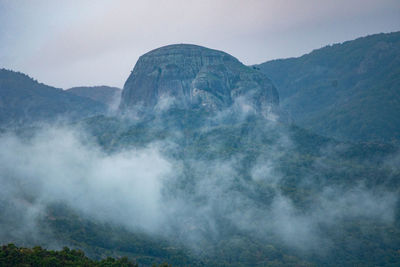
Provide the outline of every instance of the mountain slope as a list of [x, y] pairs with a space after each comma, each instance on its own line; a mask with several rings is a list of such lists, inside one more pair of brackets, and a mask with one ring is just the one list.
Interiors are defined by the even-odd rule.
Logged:
[[[202, 236], [196, 247], [206, 246], [203, 253], [208, 266], [239, 266], [269, 266], [274, 261], [286, 266], [300, 265], [299, 258], [319, 266], [362, 266], [375, 265], [390, 266], [390, 261], [395, 264], [400, 261], [396, 251], [400, 238], [397, 214], [395, 222], [385, 223], [384, 214], [372, 215], [382, 209], [362, 206], [382, 193], [366, 193], [370, 191], [378, 192], [384, 188], [384, 194], [398, 194], [399, 182], [398, 166], [392, 169], [384, 163], [398, 150], [391, 145], [377, 144], [346, 144], [316, 135], [296, 127], [278, 123], [272, 124], [261, 117], [249, 117], [235, 124], [219, 122], [213, 125], [208, 124], [209, 117], [196, 111], [172, 110], [158, 120], [143, 122], [129, 126], [112, 118], [94, 117], [86, 121], [89, 130], [108, 151], [117, 151], [131, 147], [137, 149], [155, 142], [176, 143], [165, 148], [165, 154], [182, 163], [175, 167], [177, 180], [168, 189], [168, 196], [175, 200], [181, 198], [190, 209], [177, 214], [173, 224], [178, 228], [175, 236]], [[319, 246], [326, 241], [329, 246], [327, 254], [321, 253]], [[299, 244], [307, 253], [303, 253], [291, 247], [300, 240]], [[310, 235], [303, 236], [308, 227], [312, 228]], [[287, 244], [282, 239], [282, 235], [289, 234]], [[180, 222], [181, 218], [190, 219], [190, 224]], [[287, 200], [284, 205], [276, 204], [283, 198]], [[213, 222], [210, 230], [204, 220]], [[299, 262], [286, 262], [291, 257]], [[293, 210], [287, 208], [286, 203], [291, 203]], [[292, 215], [279, 217], [287, 212]], [[292, 231], [284, 228], [287, 223]], [[377, 200], [384, 206], [385, 200]], [[270, 228], [278, 220], [278, 226]], [[391, 232], [390, 237], [385, 234]]]
[[264, 73], [269, 76], [278, 88], [282, 107], [289, 111], [296, 124], [321, 134], [345, 140], [360, 141], [367, 141], [374, 140], [385, 141], [400, 140], [400, 32], [372, 35], [343, 43], [325, 47], [314, 51], [301, 57], [269, 61], [256, 66]]
[[39, 83], [28, 76], [24, 74], [4, 69], [0, 69], [0, 124], [17, 124], [37, 121], [42, 120], [46, 121], [55, 119], [59, 117], [72, 118], [79, 118], [101, 113], [105, 111], [105, 105], [87, 98], [80, 97], [66, 92], [62, 90]]
[[115, 106], [120, 103], [119, 102], [121, 94], [121, 89], [115, 87], [103, 86], [95, 86], [91, 87], [75, 87], [65, 90], [68, 92], [82, 97], [86, 97], [106, 105], [110, 107], [111, 106]]
[[[87, 177], [91, 172], [83, 171], [82, 179], [96, 180], [96, 186], [84, 187], [80, 183], [72, 187], [77, 192], [86, 192], [78, 197], [85, 208], [83, 213], [71, 202], [64, 205], [65, 195], [57, 196], [43, 212], [38, 213], [40, 230], [49, 234], [40, 244], [53, 242], [82, 249], [91, 257], [97, 258], [126, 256], [145, 266], [164, 260], [176, 266], [396, 266], [400, 261], [398, 246], [400, 241], [399, 208], [397, 201], [400, 174], [398, 164], [386, 165], [385, 161], [396, 153], [397, 148], [391, 145], [375, 144], [346, 144], [316, 135], [293, 126], [268, 121], [261, 116], [250, 116], [235, 124], [215, 123], [214, 119], [199, 111], [175, 110], [166, 111], [161, 118], [145, 121], [129, 121], [120, 118], [92, 117], [81, 122], [77, 129], [86, 129], [105, 151], [103, 155], [111, 156], [111, 163], [104, 157], [100, 165], [112, 165], [106, 180], [110, 180], [108, 194], [103, 192], [101, 179]], [[136, 220], [153, 211], [147, 209], [134, 211], [126, 207], [115, 213], [109, 208], [126, 203], [135, 206], [135, 201], [130, 202], [129, 197], [135, 194], [135, 188], [125, 184], [126, 191], [120, 189], [120, 165], [113, 155], [123, 151], [140, 151], [144, 148], [158, 146], [173, 168], [172, 176], [163, 177], [162, 195], [146, 190], [137, 200], [159, 197], [164, 208], [161, 212], [159, 235], [144, 232], [134, 227]], [[25, 214], [27, 206], [40, 202], [43, 190], [32, 191], [17, 168], [3, 167], [11, 155], [3, 152], [0, 156], [0, 177], [7, 189], [10, 184], [2, 175], [7, 172], [21, 198], [2, 198], [0, 209], [2, 215], [0, 237], [8, 242], [29, 245], [29, 239], [21, 237], [19, 227], [25, 226], [16, 214]], [[107, 205], [99, 209], [111, 214], [98, 221], [86, 211], [96, 211], [91, 198]], [[61, 152], [70, 160], [62, 161], [74, 168], [82, 163], [81, 158], [70, 157], [68, 149]], [[138, 179], [135, 173], [141, 173], [137, 166], [131, 171], [124, 169], [130, 180]], [[57, 192], [53, 179], [45, 179], [47, 187]], [[63, 170], [64, 163], [57, 164], [57, 173]], [[150, 167], [162, 168], [155, 160]], [[67, 188], [71, 177], [60, 186]], [[53, 142], [50, 149], [61, 150]], [[52, 170], [51, 161], [45, 170]], [[41, 187], [40, 182], [35, 184], [36, 190]], [[93, 158], [82, 152], [84, 158]], [[68, 138], [51, 138], [57, 140], [65, 140]], [[25, 140], [29, 145], [34, 140]], [[22, 134], [29, 137], [33, 134]]]

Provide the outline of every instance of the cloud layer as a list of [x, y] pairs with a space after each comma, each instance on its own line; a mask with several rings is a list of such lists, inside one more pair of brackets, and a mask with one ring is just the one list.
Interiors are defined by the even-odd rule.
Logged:
[[[62, 127], [51, 127], [39, 130], [29, 139], [5, 133], [0, 138], [0, 208], [2, 212], [0, 238], [3, 242], [19, 240], [40, 240], [37, 221], [45, 215], [47, 206], [56, 203], [63, 203], [85, 217], [91, 220], [123, 226], [132, 231], [144, 231], [149, 234], [161, 235], [170, 240], [177, 240], [196, 250], [210, 248], [209, 244], [229, 237], [229, 231], [242, 231], [255, 238], [270, 242], [278, 241], [299, 251], [324, 253], [320, 248], [328, 250], [333, 240], [323, 231], [327, 229], [336, 230], [340, 236], [341, 223], [350, 220], [366, 220], [389, 225], [393, 224], [397, 198], [396, 194], [378, 188], [371, 190], [362, 185], [346, 187], [328, 186], [316, 195], [304, 211], [282, 190], [281, 180], [283, 176], [277, 167], [282, 155], [293, 148], [293, 143], [283, 131], [269, 149], [261, 153], [250, 170], [250, 179], [244, 179], [241, 168], [245, 155], [240, 153], [233, 157], [208, 160], [198, 155], [181, 159], [169, 156], [179, 147], [172, 145], [173, 140], [152, 143], [141, 149], [124, 149], [108, 154], [81, 130]], [[214, 143], [212, 148], [217, 150], [225, 144]], [[58, 243], [54, 240], [46, 244]], [[267, 132], [273, 129], [266, 127]]]

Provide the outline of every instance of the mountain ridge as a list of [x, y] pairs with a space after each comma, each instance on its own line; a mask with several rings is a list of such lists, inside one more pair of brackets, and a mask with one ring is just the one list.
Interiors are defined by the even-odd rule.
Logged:
[[60, 118], [70, 118], [74, 119], [92, 115], [104, 113], [106, 109], [104, 105], [87, 98], [80, 97], [66, 92], [60, 88], [56, 88], [40, 83], [27, 75], [22, 73], [4, 69], [0, 69], [0, 121], [1, 125], [31, 123], [41, 121], [51, 121]]
[[400, 32], [372, 35], [314, 50], [310, 53], [297, 58], [280, 59], [267, 62], [254, 66], [271, 78], [277, 87], [280, 95], [282, 108], [288, 110], [297, 124], [321, 134], [349, 141], [383, 141], [388, 142], [400, 140], [400, 48]]
[[100, 86], [85, 86], [73, 87], [66, 90], [68, 92], [82, 97], [86, 97], [103, 104], [111, 108], [115, 108], [119, 103], [121, 95], [122, 90], [119, 88], [102, 85]]

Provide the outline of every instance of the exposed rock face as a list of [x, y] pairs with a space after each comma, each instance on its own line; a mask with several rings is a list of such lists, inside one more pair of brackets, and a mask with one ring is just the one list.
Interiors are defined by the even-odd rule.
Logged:
[[258, 112], [267, 112], [278, 106], [279, 100], [277, 91], [265, 74], [244, 65], [231, 55], [223, 52], [195, 45], [179, 44], [162, 47], [149, 52], [140, 57], [124, 86], [120, 107], [123, 112], [135, 107], [140, 107], [151, 110], [164, 105], [174, 105], [185, 108], [204, 108], [211, 111], [216, 111], [230, 106], [239, 99]]

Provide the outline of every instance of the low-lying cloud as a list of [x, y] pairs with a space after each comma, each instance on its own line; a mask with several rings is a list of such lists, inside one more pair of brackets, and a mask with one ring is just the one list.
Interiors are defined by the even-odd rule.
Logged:
[[[283, 176], [276, 166], [283, 149], [291, 150], [292, 144], [287, 135], [283, 134], [269, 150], [261, 153], [250, 170], [248, 179], [244, 179], [240, 168], [244, 156], [239, 154], [231, 158], [210, 160], [198, 158], [175, 159], [166, 153], [175, 148], [167, 141], [152, 143], [141, 149], [130, 148], [107, 154], [91, 137], [80, 130], [61, 126], [38, 130], [31, 138], [21, 138], [14, 134], [3, 134], [0, 138], [0, 209], [2, 213], [0, 224], [8, 224], [0, 232], [1, 241], [24, 240], [28, 235], [35, 240], [37, 218], [43, 215], [47, 206], [53, 203], [63, 203], [83, 215], [93, 220], [121, 225], [132, 231], [138, 230], [180, 240], [191, 248], [197, 247], [204, 242], [212, 242], [227, 234], [225, 227], [243, 231], [263, 240], [278, 239], [288, 246], [304, 251], [319, 250], [320, 246], [329, 247], [331, 240], [319, 230], [321, 225], [332, 229], [346, 219], [365, 218], [388, 224], [393, 222], [397, 196], [382, 189], [371, 190], [361, 185], [348, 188], [329, 186], [315, 196], [310, 207], [304, 210], [299, 209], [290, 197], [283, 192], [280, 183]], [[260, 195], [260, 187], [269, 188]], [[10, 226], [10, 220], [17, 222]], [[218, 143], [213, 147], [218, 150]]]
[[64, 128], [52, 128], [37, 133], [33, 138], [27, 141], [11, 135], [3, 136], [0, 142], [1, 182], [2, 186], [1, 191], [3, 198], [9, 201], [23, 201], [29, 195], [31, 209], [36, 209], [55, 202], [61, 202], [93, 218], [116, 223], [127, 222], [132, 227], [138, 227], [151, 231], [162, 221], [161, 198], [162, 181], [172, 172], [171, 164], [163, 158], [155, 147], [150, 146], [141, 150], [122, 151], [114, 154], [106, 154], [95, 144], [87, 140], [83, 141], [77, 132]]

